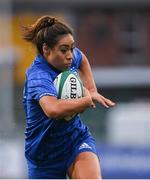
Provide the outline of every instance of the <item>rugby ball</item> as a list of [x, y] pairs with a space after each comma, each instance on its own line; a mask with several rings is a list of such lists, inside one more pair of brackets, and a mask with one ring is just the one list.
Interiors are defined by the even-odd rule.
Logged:
[[[58, 99], [75, 99], [83, 97], [83, 85], [81, 80], [79, 76], [78, 76], [74, 73], [69, 71], [65, 71], [61, 73], [56, 77], [56, 79], [54, 81], [54, 85], [58, 93]], [[76, 114], [73, 115], [68, 117], [63, 118], [66, 120], [69, 120], [73, 118]]]

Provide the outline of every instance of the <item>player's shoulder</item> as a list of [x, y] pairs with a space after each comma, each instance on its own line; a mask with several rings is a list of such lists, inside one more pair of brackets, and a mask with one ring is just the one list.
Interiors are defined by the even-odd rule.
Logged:
[[82, 51], [77, 47], [75, 47], [73, 51], [74, 57], [81, 56], [82, 56]]
[[73, 53], [73, 66], [75, 66], [78, 70], [80, 66], [82, 61], [82, 52], [79, 48], [75, 47]]
[[28, 80], [35, 79], [50, 79], [51, 81], [51, 75], [49, 71], [45, 69], [40, 65], [37, 65], [33, 64], [27, 69], [26, 73], [26, 77], [27, 75]]

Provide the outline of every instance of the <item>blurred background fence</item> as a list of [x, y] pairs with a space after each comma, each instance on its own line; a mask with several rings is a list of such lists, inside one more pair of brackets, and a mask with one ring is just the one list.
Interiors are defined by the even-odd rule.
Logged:
[[89, 126], [97, 142], [98, 151], [101, 159], [102, 172], [103, 178], [150, 178], [150, 1], [148, 0], [51, 0], [0, 0], [0, 101], [0, 118], [1, 122], [0, 129], [0, 178], [27, 178], [26, 163], [24, 157], [24, 141], [25, 119], [22, 103], [22, 94], [26, 68], [31, 64], [35, 54], [34, 48], [22, 40], [20, 34], [20, 24], [29, 24], [42, 15], [48, 14], [56, 16], [64, 20], [74, 28], [76, 44], [87, 56], [91, 65], [96, 84], [99, 92], [117, 103], [116, 107], [107, 110], [98, 104], [95, 110], [90, 109], [82, 114], [83, 121]]

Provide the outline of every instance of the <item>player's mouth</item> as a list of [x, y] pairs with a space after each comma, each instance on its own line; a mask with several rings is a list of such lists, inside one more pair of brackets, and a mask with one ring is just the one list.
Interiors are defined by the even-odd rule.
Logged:
[[72, 63], [68, 63], [64, 65], [66, 66], [64, 67], [70, 67]]

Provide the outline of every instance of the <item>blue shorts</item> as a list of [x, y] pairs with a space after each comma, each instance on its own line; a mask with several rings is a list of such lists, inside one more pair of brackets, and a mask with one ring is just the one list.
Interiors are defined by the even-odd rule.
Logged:
[[68, 154], [66, 158], [68, 160], [62, 161], [58, 161], [58, 163], [52, 165], [44, 166], [37, 165], [34, 163], [28, 160], [27, 159], [28, 167], [28, 177], [31, 179], [67, 179], [67, 173], [68, 169], [70, 166], [74, 161], [77, 156], [78, 155], [82, 152], [86, 152], [89, 151], [94, 153], [97, 154], [95, 144], [95, 140], [91, 137], [89, 137], [83, 141], [74, 148], [71, 154]]

